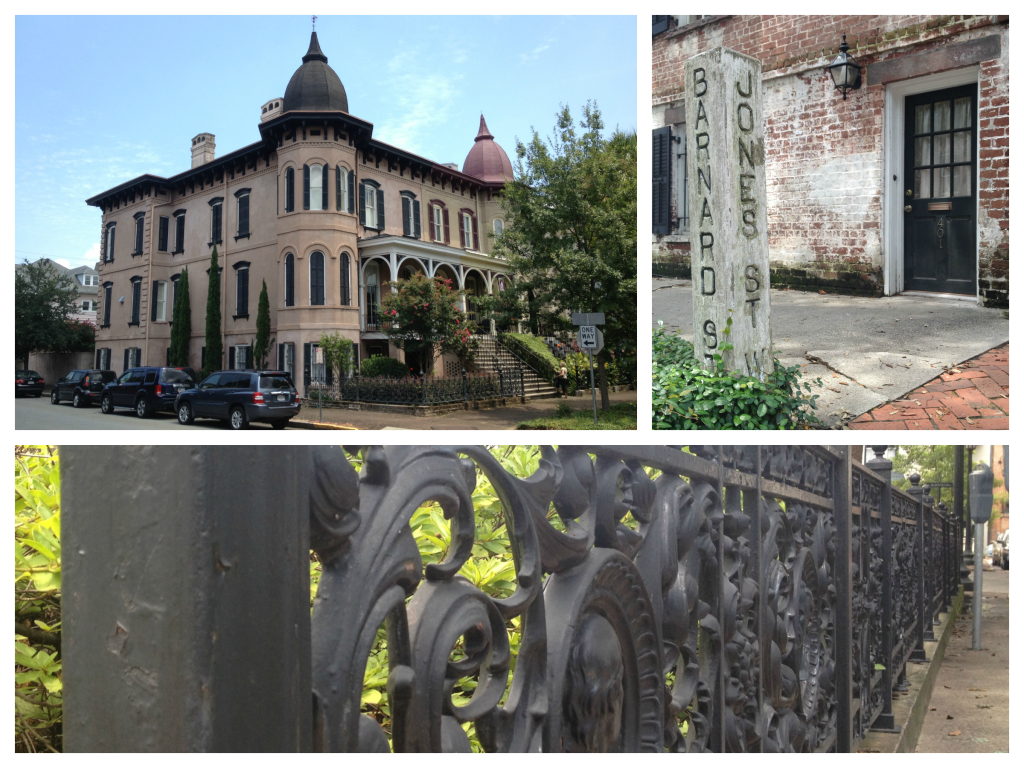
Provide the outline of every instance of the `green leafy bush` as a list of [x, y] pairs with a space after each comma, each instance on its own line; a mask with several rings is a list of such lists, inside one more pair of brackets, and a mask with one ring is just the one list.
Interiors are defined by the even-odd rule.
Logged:
[[370, 377], [378, 377], [382, 376], [386, 377], [397, 378], [409, 376], [409, 370], [406, 364], [395, 358], [380, 356], [373, 356], [362, 361], [360, 367], [360, 375]]
[[[695, 359], [692, 344], [680, 336], [671, 334], [659, 327], [653, 335], [653, 428], [658, 429], [781, 429], [809, 428], [822, 424], [812, 411], [816, 406], [817, 394], [811, 395], [811, 383], [802, 382], [799, 366], [783, 367], [775, 360], [775, 371], [762, 382], [756, 378], [725, 372], [720, 355], [715, 355], [717, 367], [714, 371], [704, 370]], [[822, 386], [820, 378], [815, 381], [818, 387]]]

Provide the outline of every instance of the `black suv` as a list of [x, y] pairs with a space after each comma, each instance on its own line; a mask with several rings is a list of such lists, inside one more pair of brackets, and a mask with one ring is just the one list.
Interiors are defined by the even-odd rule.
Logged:
[[62, 401], [71, 401], [74, 407], [79, 408], [100, 401], [106, 384], [115, 380], [116, 376], [115, 371], [94, 369], [90, 370], [73, 370], [57, 381], [53, 386], [51, 392], [51, 404], [57, 404]]
[[282, 429], [300, 410], [296, 390], [287, 371], [226, 370], [211, 374], [197, 387], [180, 392], [177, 397], [175, 408], [180, 424], [191, 424], [195, 418], [213, 418], [227, 421], [232, 429], [245, 429], [250, 422], [270, 422], [275, 429]]
[[197, 376], [192, 368], [148, 367], [127, 369], [117, 380], [106, 385], [101, 398], [101, 410], [106, 414], [113, 413], [116, 408], [133, 408], [139, 418], [144, 418], [153, 413], [164, 410], [173, 412], [175, 399], [181, 391], [195, 386]]

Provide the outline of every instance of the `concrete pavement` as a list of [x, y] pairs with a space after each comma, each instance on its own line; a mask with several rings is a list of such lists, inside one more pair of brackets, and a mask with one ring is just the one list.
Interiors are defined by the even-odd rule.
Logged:
[[[187, 426], [179, 424], [174, 413], [160, 412], [143, 419], [138, 418], [132, 410], [119, 409], [112, 414], [103, 414], [98, 406], [75, 409], [70, 403], [51, 404], [48, 395], [41, 398], [15, 398], [15, 430], [194, 430], [199, 429], [231, 430], [226, 422], [204, 419]], [[249, 428], [273, 430], [270, 424], [252, 424]]]
[[[783, 290], [771, 291], [773, 344], [776, 355], [785, 366], [801, 365], [806, 381], [821, 377], [824, 387], [818, 390], [818, 417], [831, 427], [840, 428], [861, 414], [905, 395], [962, 362], [1009, 341], [1009, 322], [1001, 310], [981, 308], [973, 302], [905, 295], [881, 298], [853, 297]], [[684, 337], [692, 340], [692, 289], [690, 280], [653, 278], [653, 326], [661, 319], [667, 329], [681, 332]]]

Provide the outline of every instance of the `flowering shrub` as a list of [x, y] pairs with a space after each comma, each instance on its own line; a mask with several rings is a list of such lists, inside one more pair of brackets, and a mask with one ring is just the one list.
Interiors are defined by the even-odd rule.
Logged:
[[464, 367], [470, 364], [475, 354], [476, 343], [472, 336], [476, 329], [473, 323], [462, 310], [460, 293], [449, 279], [438, 277], [431, 279], [420, 274], [410, 278], [386, 284], [381, 301], [383, 315], [391, 321], [382, 328], [392, 344], [408, 352], [421, 355], [426, 370], [432, 370], [434, 362], [441, 354], [455, 354]]

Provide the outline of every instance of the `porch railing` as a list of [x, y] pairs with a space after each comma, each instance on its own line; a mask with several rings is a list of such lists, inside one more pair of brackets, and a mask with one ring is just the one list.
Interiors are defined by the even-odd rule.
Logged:
[[[402, 446], [361, 448], [359, 473], [339, 447], [67, 447], [63, 448], [65, 744], [69, 750], [186, 750], [467, 751], [466, 723], [489, 751], [850, 752], [871, 727], [892, 728], [892, 691], [905, 685], [907, 662], [922, 657], [936, 616], [956, 596], [959, 526], [917, 481], [906, 494], [890, 485], [888, 461], [854, 462], [847, 447], [741, 446], [565, 446], [541, 449], [539, 467], [530, 478], [514, 477], [483, 447]], [[484, 475], [499, 497], [514, 559], [514, 589], [504, 600], [493, 597], [457, 575], [476, 545], [474, 488]], [[452, 542], [443, 562], [423, 567], [409, 520], [426, 500], [436, 500], [451, 524]], [[364, 670], [382, 624], [387, 630], [389, 733], [361, 709]], [[323, 567], [312, 616], [309, 611], [309, 548]], [[469, 677], [477, 682], [468, 705], [454, 706], [451, 686]], [[511, 634], [520, 642], [513, 664]]]

